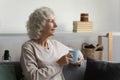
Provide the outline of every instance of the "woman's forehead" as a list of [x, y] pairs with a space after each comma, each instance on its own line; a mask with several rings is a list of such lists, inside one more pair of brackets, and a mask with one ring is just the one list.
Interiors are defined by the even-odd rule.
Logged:
[[55, 16], [54, 15], [50, 15], [49, 17], [48, 15], [48, 19], [55, 19]]

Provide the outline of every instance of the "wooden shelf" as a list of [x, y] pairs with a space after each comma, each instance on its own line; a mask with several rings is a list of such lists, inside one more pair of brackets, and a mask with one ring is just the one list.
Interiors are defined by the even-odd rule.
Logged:
[[103, 36], [99, 35], [98, 38], [98, 44], [102, 44], [102, 37], [107, 37], [108, 41], [108, 61], [111, 61], [112, 59], [112, 41], [113, 37], [112, 32], [110, 32], [105, 35], [107, 36]]
[[27, 33], [0, 33], [0, 36], [22, 36], [27, 35]]

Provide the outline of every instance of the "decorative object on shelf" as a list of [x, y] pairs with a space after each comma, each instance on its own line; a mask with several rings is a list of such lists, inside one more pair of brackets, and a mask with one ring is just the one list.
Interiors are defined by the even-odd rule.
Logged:
[[88, 22], [89, 20], [89, 14], [87, 13], [81, 13], [80, 21], [83, 22]]
[[80, 21], [73, 21], [73, 32], [92, 32], [93, 28], [93, 22], [91, 21], [89, 21], [89, 14], [87, 13], [81, 13], [81, 16]]
[[11, 57], [9, 53], [9, 50], [5, 50], [4, 53], [3, 57], [2, 58], [3, 62], [10, 62], [11, 61]]
[[83, 54], [85, 59], [87, 59], [87, 57], [90, 57], [96, 60], [103, 60], [103, 45], [101, 44], [97, 44], [95, 47], [93, 44], [83, 43], [82, 46], [81, 51]]
[[93, 22], [89, 21], [91, 22], [83, 22], [77, 21], [73, 21], [73, 32], [92, 32], [92, 28]]

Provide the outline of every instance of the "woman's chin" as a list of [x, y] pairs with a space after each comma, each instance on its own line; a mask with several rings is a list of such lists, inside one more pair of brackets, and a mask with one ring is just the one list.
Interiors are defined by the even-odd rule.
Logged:
[[54, 35], [55, 35], [55, 31], [52, 31], [51, 34]]
[[51, 36], [55, 35], [55, 29], [53, 32], [52, 29], [49, 33], [49, 36]]
[[52, 33], [51, 36], [54, 36], [55, 34], [56, 33]]
[[54, 33], [49, 34], [49, 36], [54, 36], [55, 35], [55, 31]]

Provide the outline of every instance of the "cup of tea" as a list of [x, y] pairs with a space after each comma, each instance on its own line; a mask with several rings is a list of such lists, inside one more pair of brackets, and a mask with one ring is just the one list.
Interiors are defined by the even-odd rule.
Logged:
[[73, 57], [73, 61], [72, 59], [71, 63], [74, 64], [78, 61], [80, 56], [82, 56], [82, 54], [80, 50], [70, 50], [69, 52]]

